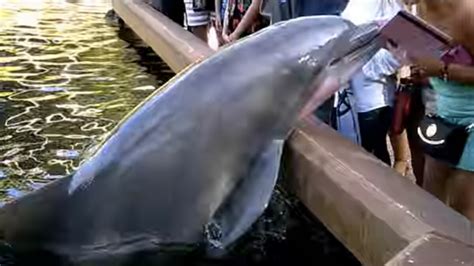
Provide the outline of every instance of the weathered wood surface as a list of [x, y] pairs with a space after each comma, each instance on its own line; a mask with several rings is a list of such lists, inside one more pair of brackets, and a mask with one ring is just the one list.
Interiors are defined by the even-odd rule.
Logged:
[[[284, 157], [285, 182], [289, 190], [296, 194], [311, 212], [320, 219], [333, 234], [365, 265], [417, 265], [421, 266], [432, 265], [474, 265], [473, 229], [470, 222], [403, 177], [384, 165], [359, 147], [344, 139], [331, 129], [323, 124], [311, 119], [300, 122], [289, 140]], [[113, 0], [114, 9], [120, 16], [174, 71], [178, 72], [190, 64], [211, 55], [213, 51], [201, 41], [140, 0]]]

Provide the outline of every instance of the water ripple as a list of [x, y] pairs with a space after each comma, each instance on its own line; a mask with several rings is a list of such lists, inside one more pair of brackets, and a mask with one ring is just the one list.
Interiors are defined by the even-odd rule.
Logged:
[[83, 0], [0, 0], [0, 72], [0, 201], [16, 198], [51, 181], [66, 175], [77, 169], [85, 150], [92, 148], [114, 127], [121, 118], [144, 98], [172, 75], [167, 66], [140, 42], [138, 46], [136, 38], [107, 23], [104, 17], [110, 6], [109, 1]]

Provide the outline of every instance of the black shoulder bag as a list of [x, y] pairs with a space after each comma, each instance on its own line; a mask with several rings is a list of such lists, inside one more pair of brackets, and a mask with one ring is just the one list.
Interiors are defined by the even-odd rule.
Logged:
[[459, 125], [453, 124], [440, 117], [432, 115], [427, 115], [421, 121], [417, 130], [425, 153], [436, 159], [443, 161], [454, 166], [458, 164], [462, 156], [467, 141], [469, 136], [469, 132], [474, 126], [474, 124], [469, 126]]

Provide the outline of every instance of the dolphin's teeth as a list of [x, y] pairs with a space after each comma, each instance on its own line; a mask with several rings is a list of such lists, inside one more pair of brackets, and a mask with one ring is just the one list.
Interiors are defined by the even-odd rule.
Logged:
[[321, 62], [318, 60], [319, 59], [314, 57], [309, 54], [306, 55], [301, 57], [298, 61], [298, 63], [303, 64], [305, 64], [311, 67], [315, 67]]
[[311, 59], [310, 55], [304, 55], [306, 56], [302, 56], [299, 60], [298, 63], [304, 63]]

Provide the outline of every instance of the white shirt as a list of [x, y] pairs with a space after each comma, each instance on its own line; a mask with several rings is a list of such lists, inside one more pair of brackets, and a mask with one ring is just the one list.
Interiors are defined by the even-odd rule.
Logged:
[[396, 89], [396, 80], [390, 76], [396, 73], [400, 66], [399, 62], [393, 57], [389, 51], [382, 49], [363, 67], [362, 71], [358, 72], [351, 80], [351, 85], [355, 99], [355, 105], [357, 112], [366, 112], [387, 106], [393, 106], [395, 89]]
[[350, 0], [343, 12], [342, 12], [340, 16], [346, 19], [357, 25], [367, 23], [376, 20], [388, 20], [395, 16], [399, 11], [403, 9], [403, 4], [398, 0]]
[[[352, 89], [355, 97], [355, 105], [357, 112], [366, 112], [387, 106], [393, 106], [395, 89], [396, 89], [396, 81], [388, 77], [392, 75], [401, 67], [399, 62], [395, 59], [389, 51], [382, 49], [365, 65], [361, 71], [354, 76], [351, 82]], [[367, 23], [376, 20], [388, 20], [394, 17], [399, 11], [403, 9], [403, 5], [397, 0], [387, 1], [389, 0], [350, 0], [345, 10], [342, 12], [341, 16], [357, 25]]]

